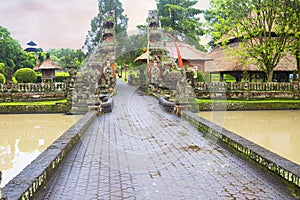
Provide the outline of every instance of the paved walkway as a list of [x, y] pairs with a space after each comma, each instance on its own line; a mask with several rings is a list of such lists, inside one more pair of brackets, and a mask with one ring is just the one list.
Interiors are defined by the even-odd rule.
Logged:
[[291, 192], [287, 187], [275, 178], [266, 174], [263, 170], [220, 147], [215, 142], [204, 139], [195, 128], [177, 117], [166, 113], [159, 107], [157, 99], [144, 95], [138, 90], [119, 81], [117, 85], [118, 94], [114, 98], [114, 108], [112, 113], [99, 116], [91, 125], [79, 142], [62, 163], [55, 174], [51, 179], [44, 191], [39, 192], [38, 199], [143, 199], [293, 199]]

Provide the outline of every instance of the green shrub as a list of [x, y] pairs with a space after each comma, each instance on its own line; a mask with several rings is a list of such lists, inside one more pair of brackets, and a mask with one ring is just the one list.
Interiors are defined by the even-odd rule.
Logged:
[[56, 75], [55, 80], [57, 82], [66, 82], [66, 81], [69, 77], [69, 73], [67, 72], [55, 72], [55, 77]]
[[14, 76], [18, 82], [19, 83], [32, 83], [36, 82], [37, 78], [36, 74], [34, 70], [29, 68], [22, 68], [18, 70], [17, 70], [14, 75]]
[[0, 62], [0, 72], [1, 74], [5, 74], [5, 64]]
[[201, 71], [198, 71], [197, 78], [199, 83], [200, 82], [210, 82], [210, 74], [209, 73], [205, 73]]
[[4, 75], [1, 73], [0, 74], [0, 83], [6, 83], [6, 79]]
[[69, 78], [66, 76], [56, 76], [55, 78], [55, 82], [67, 82], [65, 81]]
[[[66, 82], [66, 81], [69, 77], [69, 73], [67, 72], [55, 72], [55, 82]], [[38, 83], [42, 82], [42, 73], [40, 72], [36, 72], [37, 77], [37, 81]]]
[[12, 80], [13, 84], [18, 84], [18, 82], [15, 77], [12, 77]]
[[36, 73], [37, 77], [37, 83], [41, 83], [42, 81], [42, 74], [39, 72]]

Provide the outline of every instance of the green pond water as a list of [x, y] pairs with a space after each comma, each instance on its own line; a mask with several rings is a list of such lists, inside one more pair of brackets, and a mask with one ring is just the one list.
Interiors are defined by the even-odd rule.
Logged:
[[2, 187], [10, 180], [19, 173], [60, 136], [67, 130], [81, 117], [61, 114], [20, 114], [12, 115], [6, 114], [4, 115], [0, 115], [0, 169], [2, 172], [2, 181], [0, 187]]
[[300, 110], [283, 111], [279, 110], [280, 111], [237, 111], [215, 112], [200, 112], [199, 115], [204, 118], [214, 122], [235, 133], [267, 149], [300, 165]]

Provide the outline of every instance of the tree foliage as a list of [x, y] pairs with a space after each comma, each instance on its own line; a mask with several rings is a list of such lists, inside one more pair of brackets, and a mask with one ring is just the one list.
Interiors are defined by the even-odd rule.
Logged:
[[5, 64], [0, 62], [0, 73], [4, 74], [5, 72]]
[[201, 24], [199, 14], [203, 13], [203, 11], [193, 7], [197, 4], [198, 0], [156, 0], [158, 13], [161, 18], [161, 22], [162, 26], [167, 32], [171, 32], [174, 36], [182, 39], [187, 43], [191, 45], [200, 50], [205, 51], [205, 47], [200, 44], [200, 38], [198, 38], [204, 34], [202, 22]]
[[230, 39], [237, 38], [240, 42], [241, 50], [238, 51], [252, 60], [258, 67], [267, 74], [268, 81], [272, 81], [273, 71], [282, 57], [284, 56], [287, 50], [291, 49], [295, 42], [294, 32], [291, 28], [291, 23], [295, 24], [295, 16], [296, 14], [294, 8], [290, 3], [293, 0], [244, 0], [240, 1], [226, 0], [210, 0], [211, 6], [209, 10], [206, 14], [206, 19], [210, 22], [213, 37], [215, 41], [219, 40], [224, 46]]
[[116, 34], [118, 34], [126, 31], [128, 23], [128, 19], [126, 15], [123, 14], [124, 10], [119, 0], [98, 0], [98, 11], [99, 11], [96, 17], [94, 17], [91, 21], [91, 29], [89, 30], [85, 40], [84, 47], [88, 49], [89, 54], [99, 42], [101, 38], [99, 37], [101, 36], [103, 31], [102, 27], [101, 27], [104, 20], [103, 15], [109, 11], [114, 10], [115, 12], [115, 24]]
[[291, 13], [292, 13], [291, 20], [289, 21], [288, 28], [289, 28], [291, 33], [290, 35], [293, 42], [291, 46], [290, 50], [294, 55], [296, 59], [297, 66], [297, 70], [298, 76], [299, 78], [300, 72], [300, 1], [298, 0], [292, 1], [294, 0], [290, 0], [285, 2], [287, 3]]
[[14, 76], [18, 83], [32, 83], [36, 82], [37, 78], [37, 76], [34, 70], [30, 68], [22, 68], [18, 70], [17, 70], [14, 75]]
[[62, 48], [60, 49], [51, 49], [47, 52], [51, 54], [50, 55], [51, 60], [55, 62], [60, 66], [63, 68], [67, 68], [71, 65], [76, 65], [74, 66], [80, 67], [82, 66], [84, 62], [86, 57], [85, 53], [81, 50], [76, 50], [67, 48], [67, 49]]
[[0, 74], [0, 83], [2, 83], [2, 84], [6, 82], [6, 80], [5, 76], [1, 73]]
[[32, 68], [36, 65], [37, 61], [34, 55], [30, 53], [24, 51], [21, 47], [18, 41], [12, 38], [9, 31], [5, 28], [1, 26], [0, 27], [0, 63], [3, 63], [4, 67], [4, 74], [7, 74], [10, 79], [12, 75], [17, 69], [26, 67], [31, 68]]
[[117, 52], [117, 64], [122, 67], [123, 70], [125, 65], [129, 67], [130, 68], [139, 66], [141, 64], [133, 62], [138, 56], [140, 56], [147, 47], [147, 29], [143, 26], [139, 26], [139, 32], [135, 34], [131, 34], [129, 35], [126, 33], [117, 35], [116, 38], [118, 44], [121, 44], [122, 48], [122, 50], [119, 55]]

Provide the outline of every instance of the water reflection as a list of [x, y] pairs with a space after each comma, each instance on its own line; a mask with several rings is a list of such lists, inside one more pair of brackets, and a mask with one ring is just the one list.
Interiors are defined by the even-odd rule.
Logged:
[[3, 181], [2, 179], [1, 188], [3, 186], [16, 175], [33, 160], [44, 150], [68, 129], [72, 126], [79, 116], [75, 117], [61, 114], [20, 114], [16, 115], [0, 115], [0, 170], [2, 171]]
[[[300, 149], [300, 111], [295, 111], [227, 111], [224, 117], [224, 122], [218, 124], [231, 131], [255, 143], [296, 163], [300, 164], [300, 155], [299, 157]], [[218, 112], [201, 112], [199, 115], [209, 120], [214, 121], [214, 116], [219, 115]]]

